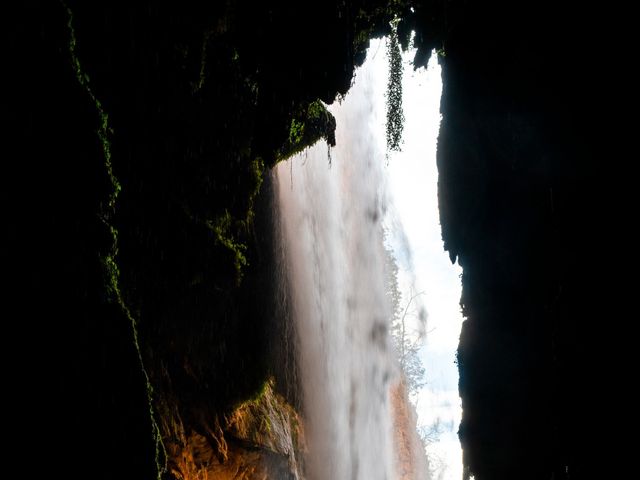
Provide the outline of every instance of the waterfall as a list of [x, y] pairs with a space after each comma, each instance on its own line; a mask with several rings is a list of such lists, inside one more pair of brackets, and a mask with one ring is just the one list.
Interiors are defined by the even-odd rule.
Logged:
[[394, 464], [393, 415], [389, 392], [397, 372], [388, 332], [390, 311], [385, 293], [382, 220], [386, 203], [383, 178], [385, 156], [371, 130], [371, 75], [366, 65], [359, 70], [355, 84], [341, 104], [330, 107], [337, 120], [336, 146], [328, 157], [327, 145], [322, 142], [277, 167], [274, 173], [276, 214], [283, 257], [289, 307], [297, 338], [298, 381], [301, 388], [307, 450], [305, 472], [308, 480], [389, 480], [398, 478]]

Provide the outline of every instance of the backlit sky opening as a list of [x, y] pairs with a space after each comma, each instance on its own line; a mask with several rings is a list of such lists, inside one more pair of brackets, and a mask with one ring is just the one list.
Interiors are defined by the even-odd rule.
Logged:
[[[420, 354], [426, 371], [426, 385], [415, 397], [421, 428], [430, 433], [427, 451], [435, 474], [434, 480], [462, 479], [462, 455], [457, 433], [461, 417], [461, 405], [457, 390], [458, 372], [454, 362], [462, 320], [459, 304], [461, 292], [461, 267], [452, 264], [443, 248], [438, 209], [436, 152], [440, 118], [440, 101], [442, 90], [441, 71], [434, 52], [427, 68], [413, 69], [412, 62], [416, 50], [404, 52], [403, 105], [405, 119], [402, 152], [390, 152], [386, 170], [386, 180], [391, 201], [385, 224], [391, 235], [390, 244], [398, 262], [404, 306], [413, 295], [422, 292], [420, 298], [428, 313], [425, 342]], [[374, 101], [372, 117], [381, 149], [385, 150], [385, 94], [388, 75], [388, 59], [386, 53], [385, 40], [372, 40], [367, 59], [373, 63], [373, 77]]]

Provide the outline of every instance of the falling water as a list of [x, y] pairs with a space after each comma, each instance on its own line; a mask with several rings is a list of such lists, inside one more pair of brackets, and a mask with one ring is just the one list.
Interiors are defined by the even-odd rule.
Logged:
[[365, 65], [358, 73], [357, 81], [342, 104], [330, 107], [337, 120], [336, 145], [329, 158], [326, 144], [322, 141], [302, 154], [278, 166], [275, 173], [276, 199], [291, 313], [297, 334], [298, 367], [302, 394], [308, 452], [305, 462], [306, 477], [310, 480], [398, 479], [394, 464], [392, 405], [388, 393], [397, 373], [390, 345], [388, 330], [390, 311], [385, 293], [382, 221], [386, 201], [383, 185], [384, 152], [379, 151], [370, 126], [371, 92], [369, 73]]

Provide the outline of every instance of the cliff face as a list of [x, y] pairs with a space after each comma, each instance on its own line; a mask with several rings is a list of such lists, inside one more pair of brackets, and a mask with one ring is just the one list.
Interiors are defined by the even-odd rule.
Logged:
[[278, 2], [195, 2], [167, 7], [154, 2], [117, 5], [112, 2], [70, 2], [26, 2], [7, 11], [7, 132], [8, 152], [2, 206], [7, 231], [1, 257], [11, 288], [6, 294], [8, 312], [21, 312], [7, 327], [6, 336], [22, 346], [18, 352], [6, 349], [5, 365], [15, 365], [9, 376], [10, 408], [21, 421], [12, 437], [21, 446], [15, 460], [31, 466], [32, 474], [49, 474], [73, 448], [75, 461], [64, 473], [72, 478], [151, 478], [172, 467], [175, 476], [194, 475], [190, 465], [212, 465], [226, 442], [226, 464], [253, 465], [258, 456], [275, 457], [273, 469], [288, 464], [290, 451], [234, 433], [232, 418], [273, 373], [277, 390], [286, 393], [288, 403], [295, 404], [295, 387], [286, 383], [276, 347], [282, 319], [275, 314], [268, 196], [264, 173], [278, 160], [324, 137], [331, 141], [335, 124], [317, 99], [328, 101], [347, 91], [370, 34], [387, 32], [391, 13], [382, 2], [313, 2], [313, 15], [292, 23], [296, 13]]
[[438, 146], [439, 194], [444, 243], [452, 259], [457, 259], [464, 270], [461, 304], [465, 317], [458, 353], [463, 419], [459, 432], [468, 471], [478, 480], [501, 478], [583, 478], [601, 472], [608, 477], [626, 461], [609, 462], [610, 455], [622, 456], [607, 440], [622, 435], [609, 416], [619, 402], [603, 382], [626, 382], [620, 355], [622, 336], [618, 327], [625, 312], [624, 289], [619, 281], [625, 268], [615, 257], [621, 243], [616, 232], [628, 213], [628, 197], [621, 174], [624, 155], [618, 106], [628, 95], [621, 72], [628, 52], [623, 21], [613, 9], [591, 9], [573, 2], [561, 5], [552, 2], [451, 2], [444, 3], [440, 45], [426, 33], [416, 41], [441, 49], [444, 90], [441, 109], [443, 118]]

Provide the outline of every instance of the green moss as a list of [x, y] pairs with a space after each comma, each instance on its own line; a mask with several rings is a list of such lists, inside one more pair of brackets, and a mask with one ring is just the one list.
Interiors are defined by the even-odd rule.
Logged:
[[246, 253], [247, 249], [247, 245], [235, 239], [232, 230], [233, 222], [232, 217], [228, 210], [225, 210], [224, 214], [219, 217], [214, 221], [208, 220], [206, 224], [214, 234], [217, 242], [229, 250], [234, 255], [234, 265], [236, 272], [236, 278], [237, 284], [242, 280], [242, 270], [247, 264]]
[[297, 144], [301, 142], [303, 138], [305, 128], [303, 123], [295, 118], [291, 119], [291, 124], [289, 134], [289, 144]]
[[152, 430], [152, 436], [155, 447], [155, 462], [158, 480], [160, 480], [167, 469], [167, 454], [155, 413], [153, 397], [154, 390], [147, 372], [141, 351], [137, 325], [137, 321], [124, 300], [120, 287], [120, 271], [117, 264], [118, 244], [118, 231], [112, 223], [118, 196], [121, 190], [121, 186], [113, 171], [110, 137], [114, 132], [109, 125], [109, 118], [102, 104], [93, 91], [91, 87], [89, 75], [84, 72], [76, 52], [77, 40], [73, 23], [73, 13], [63, 0], [60, 4], [65, 8], [68, 17], [67, 24], [69, 32], [69, 50], [72, 68], [79, 83], [94, 104], [97, 112], [98, 122], [97, 134], [103, 159], [105, 171], [110, 183], [110, 190], [106, 202], [100, 205], [98, 215], [110, 234], [111, 244], [107, 250], [99, 256], [105, 277], [105, 289], [110, 298], [118, 305], [130, 324], [134, 346], [144, 380]]
[[249, 168], [250, 179], [253, 188], [249, 196], [247, 212], [245, 222], [245, 230], [247, 230], [252, 223], [255, 217], [254, 208], [256, 198], [260, 191], [263, 181], [263, 176], [265, 169], [264, 161], [261, 157], [257, 157], [249, 163]]
[[329, 145], [335, 146], [335, 132], [336, 124], [335, 119], [322, 102], [317, 100], [299, 109], [293, 116], [290, 123], [289, 136], [286, 142], [279, 150], [276, 156], [276, 160], [280, 161], [288, 158], [315, 144], [319, 140], [324, 138]]
[[403, 70], [402, 57], [398, 40], [398, 35], [397, 30], [399, 21], [397, 17], [391, 24], [392, 30], [387, 42], [387, 53], [389, 60], [389, 73], [387, 85], [386, 100], [386, 129], [387, 151], [401, 152], [404, 124], [402, 78]]
[[250, 397], [249, 399], [242, 403], [242, 405], [257, 405], [263, 401], [267, 395], [271, 394], [275, 386], [275, 380], [271, 377], [265, 380], [261, 386], [256, 392], [253, 397]]
[[[242, 178], [242, 189], [247, 193], [242, 207], [238, 208], [241, 213], [233, 213], [226, 207], [222, 214], [208, 216], [200, 215], [183, 205], [184, 210], [190, 221], [196, 224], [203, 226], [212, 233], [216, 244], [222, 247], [231, 253], [235, 275], [236, 286], [241, 283], [245, 268], [249, 263], [247, 257], [248, 248], [245, 239], [251, 232], [255, 216], [254, 206], [262, 184], [265, 167], [263, 159], [260, 157], [256, 157], [251, 160], [242, 159], [247, 165]], [[249, 157], [250, 153], [244, 156]]]
[[200, 64], [199, 73], [197, 81], [193, 82], [192, 86], [193, 94], [201, 91], [205, 83], [206, 77], [207, 56], [208, 50], [208, 46], [212, 33], [211, 31], [206, 31], [203, 35], [203, 41], [202, 39], [201, 49]]

